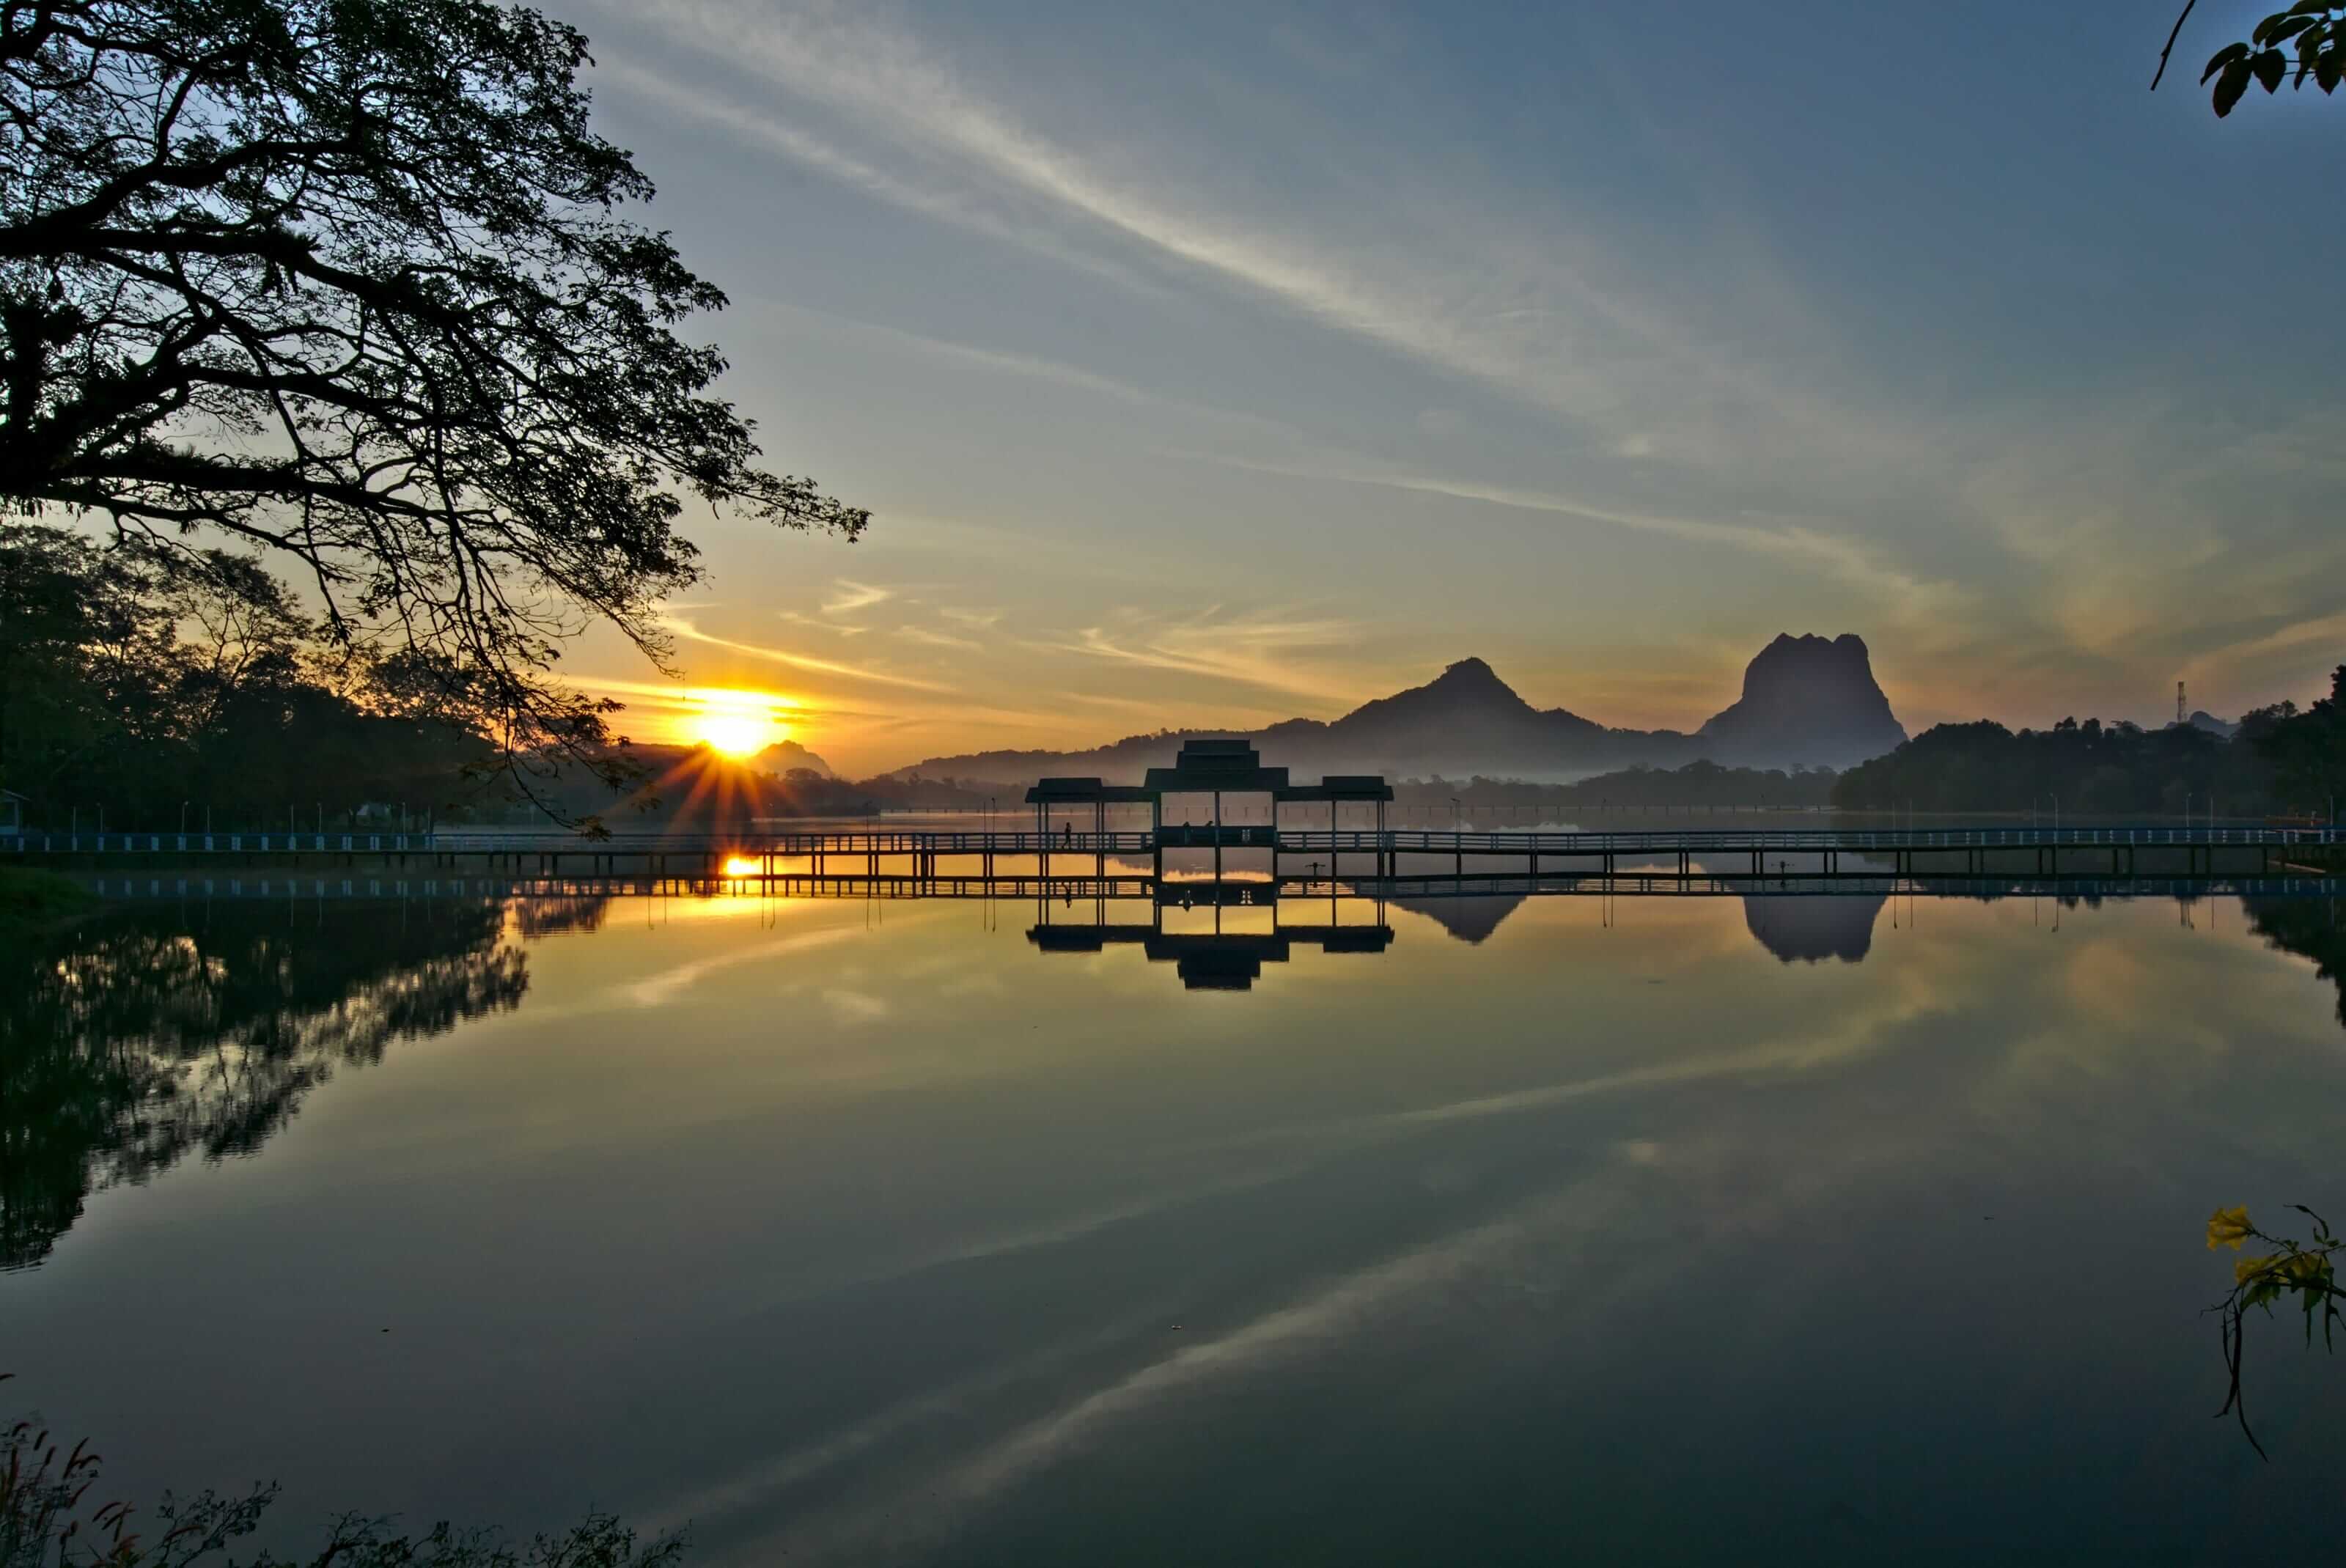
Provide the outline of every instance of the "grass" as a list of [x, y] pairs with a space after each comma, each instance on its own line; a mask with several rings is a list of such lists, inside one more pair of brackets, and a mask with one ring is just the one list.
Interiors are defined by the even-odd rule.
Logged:
[[0, 941], [28, 938], [68, 924], [97, 907], [97, 898], [71, 878], [54, 872], [26, 868], [0, 866]]

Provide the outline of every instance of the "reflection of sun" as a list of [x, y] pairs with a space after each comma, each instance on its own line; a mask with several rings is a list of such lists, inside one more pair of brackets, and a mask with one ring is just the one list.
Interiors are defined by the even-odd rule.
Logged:
[[691, 716], [695, 738], [729, 756], [746, 757], [759, 751], [777, 738], [772, 716], [773, 700], [760, 693], [719, 690], [696, 692], [697, 711]]

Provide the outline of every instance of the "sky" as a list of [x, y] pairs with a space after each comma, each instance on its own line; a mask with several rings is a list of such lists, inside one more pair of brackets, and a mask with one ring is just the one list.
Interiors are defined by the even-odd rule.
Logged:
[[644, 739], [690, 734], [694, 689], [768, 692], [790, 736], [857, 775], [979, 747], [1074, 747], [1158, 728], [1326, 718], [1479, 655], [1530, 700], [1620, 726], [1691, 728], [1735, 698], [1742, 664], [1777, 632], [1859, 633], [1902, 721], [2171, 717], [2175, 681], [2214, 713], [2318, 693], [2346, 654], [2346, 409], [2334, 277], [2346, 229], [2346, 105], [2310, 88], [2212, 117], [2197, 66], [2272, 6], [2213, 0], [2194, 11], [2166, 87], [2146, 91], [2175, 8], [2113, 0], [1557, 5], [797, 4], [790, 0], [552, 0], [592, 40], [597, 129], [634, 152], [660, 191], [644, 213], [732, 303], [689, 330], [729, 353], [723, 392], [756, 422], [770, 461], [873, 512], [858, 544], [695, 514], [709, 580], [668, 610], [681, 685], [604, 633], [572, 652], [565, 674], [631, 704], [621, 727]]

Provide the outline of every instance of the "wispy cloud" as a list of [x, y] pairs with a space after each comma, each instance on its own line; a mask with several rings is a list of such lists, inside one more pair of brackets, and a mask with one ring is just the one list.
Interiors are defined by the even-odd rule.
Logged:
[[894, 635], [902, 638], [925, 646], [963, 650], [981, 650], [984, 645], [976, 640], [908, 624], [896, 627]]
[[1066, 637], [1030, 643], [1043, 649], [1173, 672], [1324, 703], [1352, 700], [1355, 695], [1345, 680], [1322, 676], [1312, 669], [1308, 655], [1338, 651], [1358, 641], [1358, 624], [1341, 618], [1272, 613], [1232, 615], [1217, 606], [1185, 616], [1162, 616], [1127, 608], [1113, 623], [1079, 628]]
[[1561, 494], [1456, 477], [1433, 476], [1365, 466], [1271, 463], [1199, 453], [1201, 459], [1256, 472], [1382, 487], [1563, 516], [1638, 532], [1809, 563], [1894, 608], [1902, 623], [1922, 628], [1956, 624], [1966, 612], [1970, 595], [1957, 583], [1928, 579], [1886, 560], [1879, 551], [1845, 533], [1800, 524], [1770, 526], [1629, 511]]
[[914, 690], [943, 694], [953, 694], [957, 688], [946, 684], [887, 672], [867, 666], [850, 665], [775, 647], [724, 637], [701, 630], [693, 621], [670, 612], [663, 616], [663, 625], [675, 636], [685, 640], [719, 647], [797, 668], [855, 680]]
[[[1874, 429], [1867, 410], [1830, 404], [1780, 373], [1759, 369], [1687, 326], [1681, 311], [1566, 260], [1558, 234], [1512, 230], [1433, 187], [1387, 189], [1380, 223], [1402, 242], [1334, 247], [1312, 228], [1239, 209], [1180, 181], [1112, 161], [1038, 132], [905, 33], [862, 12], [792, 8], [751, 17], [708, 0], [655, 0], [648, 5], [675, 36], [792, 102], [819, 107], [910, 167], [886, 175], [822, 136], [781, 127], [770, 111], [739, 111], [748, 122], [774, 127], [773, 146], [811, 167], [927, 215], [1065, 249], [1071, 241], [1050, 225], [1006, 223], [980, 199], [1038, 205], [1060, 222], [1125, 245], [1449, 374], [1469, 377], [1540, 407], [1625, 435], [1634, 433], [1682, 461], [1725, 460], [1709, 412], [1726, 399], [1746, 419], [1774, 429], [1794, 422], [1812, 439], [1843, 448]], [[690, 93], [711, 97], [710, 84], [697, 76]], [[1592, 241], [1579, 232], [1568, 243], [1586, 253]]]
[[823, 615], [835, 616], [852, 613], [885, 603], [894, 596], [894, 589], [863, 584], [842, 578], [835, 580], [832, 592], [821, 606]]

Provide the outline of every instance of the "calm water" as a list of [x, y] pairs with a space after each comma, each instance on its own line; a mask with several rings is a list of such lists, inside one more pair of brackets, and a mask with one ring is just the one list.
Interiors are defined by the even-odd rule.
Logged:
[[106, 1450], [113, 1493], [283, 1481], [274, 1538], [301, 1541], [342, 1509], [543, 1528], [601, 1506], [652, 1527], [691, 1522], [697, 1563], [1806, 1560], [2028, 1551], [2060, 1559], [2231, 1561], [2242, 1532], [2331, 1496], [2346, 1453], [2346, 1363], [2303, 1352], [2285, 1318], [2254, 1326], [2249, 1374], [2268, 1466], [2223, 1422], [2213, 1302], [2230, 1278], [2199, 1237], [2216, 1204], [2346, 1206], [2346, 1042], [2335, 972], [2346, 952], [2335, 903], [1502, 897], [1389, 906], [1383, 952], [1267, 951], [1190, 965], [1229, 989], [1193, 989], [1137, 943], [1046, 952], [1029, 903], [706, 901], [221, 902], [120, 911], [45, 952], [0, 958], [5, 1215], [0, 1356], [16, 1399]]

